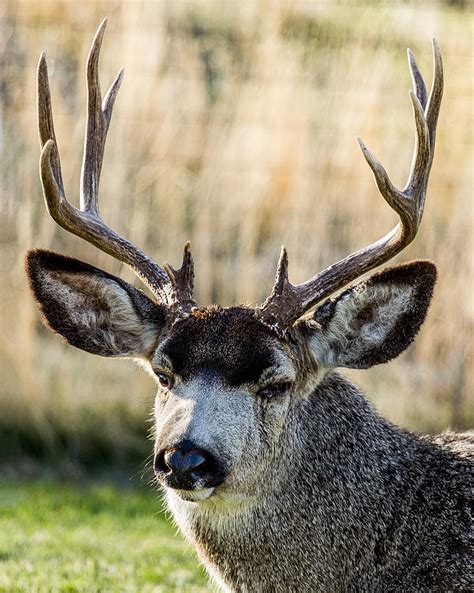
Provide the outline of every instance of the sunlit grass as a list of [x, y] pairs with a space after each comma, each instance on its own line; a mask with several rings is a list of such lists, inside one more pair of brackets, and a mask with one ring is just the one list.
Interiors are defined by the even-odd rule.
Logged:
[[112, 485], [89, 484], [84, 486], [61, 484], [54, 482], [16, 483], [0, 483], [0, 592], [5, 593], [126, 593], [202, 593], [210, 590], [203, 572], [191, 548], [185, 543], [165, 517], [156, 492], [122, 488]]

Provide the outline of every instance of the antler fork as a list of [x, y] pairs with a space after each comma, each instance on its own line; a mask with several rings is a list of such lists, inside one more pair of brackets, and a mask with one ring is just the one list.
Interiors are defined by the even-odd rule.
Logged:
[[407, 183], [403, 190], [398, 190], [392, 183], [382, 165], [358, 137], [358, 142], [366, 160], [373, 172], [376, 184], [382, 196], [389, 205], [399, 216], [399, 222], [391, 231], [378, 241], [352, 254], [321, 272], [303, 284], [291, 285], [288, 279], [288, 259], [286, 249], [282, 248], [273, 289], [266, 301], [257, 309], [257, 313], [263, 322], [281, 334], [285, 334], [287, 328], [314, 305], [368, 271], [388, 261], [405, 248], [415, 238], [422, 218], [428, 180], [434, 154], [436, 127], [443, 90], [443, 72], [441, 54], [437, 42], [433, 38], [434, 72], [433, 83], [429, 99], [427, 100], [426, 87], [412, 52], [408, 49], [408, 59], [414, 88], [410, 93], [414, 111], [416, 131], [416, 139], [411, 169]]
[[104, 223], [99, 213], [98, 191], [106, 138], [116, 97], [123, 78], [123, 68], [118, 74], [102, 101], [98, 69], [99, 55], [106, 24], [106, 18], [96, 32], [87, 61], [87, 94], [88, 109], [80, 189], [80, 209], [73, 206], [66, 198], [63, 183], [58, 149], [54, 129], [46, 57], [42, 53], [38, 67], [38, 116], [40, 140], [42, 150], [40, 160], [40, 173], [47, 210], [54, 220], [68, 231], [82, 238], [125, 264], [129, 265], [165, 307], [169, 324], [188, 315], [194, 305], [193, 290], [194, 269], [189, 243], [185, 247], [182, 266], [177, 271], [166, 264], [163, 269], [138, 247], [118, 234]]

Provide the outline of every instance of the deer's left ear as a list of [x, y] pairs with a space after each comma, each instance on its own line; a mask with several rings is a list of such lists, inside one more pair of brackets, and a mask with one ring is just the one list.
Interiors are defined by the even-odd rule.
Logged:
[[334, 299], [329, 299], [316, 310], [313, 320], [306, 323], [305, 331], [309, 331], [308, 337], [311, 350], [319, 364], [328, 367], [366, 368], [389, 361], [404, 351], [413, 340], [424, 320], [431, 300], [436, 279], [436, 268], [433, 263], [426, 261], [417, 261], [386, 269], [353, 286]]

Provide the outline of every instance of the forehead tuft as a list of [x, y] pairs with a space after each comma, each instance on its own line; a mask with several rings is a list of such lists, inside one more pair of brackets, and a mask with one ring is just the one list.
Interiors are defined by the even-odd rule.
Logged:
[[276, 363], [276, 355], [278, 347], [278, 340], [272, 332], [256, 318], [252, 310], [241, 307], [222, 308], [217, 306], [212, 306], [201, 309], [194, 309], [190, 317], [176, 324], [159, 348], [172, 362], [174, 371], [186, 381], [202, 371], [212, 371], [218, 373], [229, 385], [236, 385], [258, 381], [263, 371]]
[[[191, 314], [191, 318], [198, 319], [211, 319], [216, 316], [226, 314], [227, 310], [217, 305], [213, 305], [201, 308], [199, 307], [193, 307]], [[245, 309], [242, 310], [245, 311]]]

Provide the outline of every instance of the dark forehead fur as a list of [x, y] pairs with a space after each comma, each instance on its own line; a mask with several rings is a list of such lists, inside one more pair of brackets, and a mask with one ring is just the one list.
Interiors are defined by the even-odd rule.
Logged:
[[202, 371], [213, 371], [219, 373], [231, 386], [258, 381], [263, 371], [275, 363], [274, 348], [278, 340], [271, 330], [256, 319], [253, 310], [242, 307], [224, 308], [214, 306], [195, 310], [189, 318], [177, 324], [160, 347], [160, 351], [169, 357], [173, 365], [173, 370], [185, 380]]

